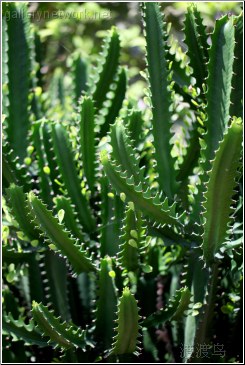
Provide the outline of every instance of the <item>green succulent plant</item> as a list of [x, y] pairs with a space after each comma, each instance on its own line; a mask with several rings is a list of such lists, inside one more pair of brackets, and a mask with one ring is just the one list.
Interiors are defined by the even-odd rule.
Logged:
[[[158, 3], [146, 1], [141, 7], [146, 48], [146, 65], [145, 74], [147, 85], [144, 111], [137, 108], [137, 101], [127, 100], [127, 68], [120, 66], [120, 36], [115, 26], [108, 32], [95, 68], [76, 53], [70, 59], [70, 71], [66, 79], [60, 70], [56, 70], [49, 91], [40, 90], [38, 79], [38, 65], [35, 54], [35, 31], [27, 17], [27, 4], [10, 2], [3, 9], [3, 211], [3, 358], [5, 362], [45, 362], [220, 362], [237, 360], [242, 346], [232, 334], [238, 332], [241, 324], [242, 284], [242, 216], [241, 174], [242, 168], [242, 40], [243, 16], [224, 16], [217, 20], [210, 40], [196, 5], [190, 5], [185, 15], [184, 32], [188, 63], [183, 64], [172, 54], [169, 33]], [[177, 130], [179, 124], [183, 126], [183, 137]], [[5, 15], [17, 12], [18, 18]], [[213, 352], [219, 344], [220, 353]], [[207, 349], [204, 356], [199, 349]]]

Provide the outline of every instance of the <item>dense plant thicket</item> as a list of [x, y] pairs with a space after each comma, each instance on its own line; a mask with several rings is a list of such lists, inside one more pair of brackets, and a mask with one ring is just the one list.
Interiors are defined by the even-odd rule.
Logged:
[[146, 65], [144, 74], [147, 84], [143, 108], [139, 108], [138, 100], [128, 99], [127, 68], [120, 66], [120, 35], [115, 27], [109, 30], [94, 68], [76, 52], [70, 57], [70, 68], [65, 76], [62, 69], [56, 67], [49, 87], [43, 92], [40, 68], [40, 39], [28, 16], [26, 3], [10, 2], [3, 7], [3, 195], [3, 362], [10, 362], [219, 362], [242, 362], [242, 193], [241, 182], [242, 120], [243, 16], [226, 15], [216, 20], [212, 35], [208, 34], [196, 5], [190, 5], [185, 15], [184, 31], [185, 54], [172, 38], [158, 3], [152, 2], [141, 4], [145, 43]]

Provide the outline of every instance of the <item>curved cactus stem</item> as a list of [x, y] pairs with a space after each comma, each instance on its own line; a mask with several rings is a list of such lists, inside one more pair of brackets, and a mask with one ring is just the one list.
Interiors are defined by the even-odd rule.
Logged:
[[32, 312], [33, 318], [37, 324], [39, 329], [43, 332], [44, 335], [50, 338], [50, 342], [55, 344], [56, 347], [63, 349], [76, 348], [80, 348], [85, 351], [86, 346], [94, 347], [91, 341], [87, 340], [87, 334], [85, 330], [82, 330], [71, 322], [65, 322], [61, 323], [59, 318], [56, 318], [53, 313], [53, 311], [51, 311], [45, 306], [41, 303], [38, 303], [34, 301], [32, 307]]
[[227, 130], [230, 118], [229, 112], [230, 108], [232, 84], [232, 70], [234, 59], [235, 33], [234, 22], [232, 17], [224, 16], [216, 21], [215, 28], [211, 38], [212, 44], [209, 53], [207, 88], [206, 122], [205, 120], [206, 133], [204, 135], [204, 142], [201, 149], [201, 158], [200, 165], [203, 171], [202, 175], [200, 175], [201, 183], [198, 187], [198, 192], [195, 197], [195, 201], [193, 205], [193, 211], [191, 218], [193, 221], [200, 222], [201, 202], [202, 204], [204, 183], [207, 181], [207, 172], [211, 167], [211, 162], [218, 147], [219, 143], [223, 138], [224, 132]]
[[190, 290], [186, 287], [183, 288], [179, 290], [177, 290], [175, 295], [174, 296], [170, 301], [168, 307], [157, 312], [151, 315], [144, 320], [142, 325], [147, 327], [156, 326], [160, 324], [164, 324], [167, 321], [178, 320], [183, 316], [184, 312], [188, 310], [191, 298], [191, 294]]
[[20, 340], [24, 341], [25, 346], [35, 345], [41, 347], [41, 348], [49, 346], [52, 346], [52, 343], [48, 344], [46, 339], [41, 336], [41, 333], [38, 332], [34, 326], [33, 321], [28, 324], [24, 322], [23, 318], [16, 319], [15, 320], [11, 314], [7, 314], [9, 315], [4, 315], [2, 318], [2, 325], [3, 333], [5, 333], [11, 336], [13, 342]]
[[115, 342], [114, 342], [112, 350], [110, 351], [110, 355], [119, 355], [126, 354], [135, 353], [137, 349], [138, 340], [137, 340], [139, 333], [140, 327], [139, 322], [140, 318], [137, 303], [133, 295], [127, 287], [124, 289], [118, 305], [118, 317], [117, 322], [118, 326], [116, 330]]
[[215, 154], [214, 160], [212, 163], [212, 167], [209, 173], [209, 179], [204, 197], [205, 200], [203, 204], [204, 213], [204, 217], [203, 252], [205, 262], [209, 265], [215, 260], [215, 255], [221, 247], [222, 243], [224, 243], [227, 235], [228, 225], [232, 211], [232, 198], [236, 184], [235, 179], [237, 175], [237, 171], [242, 151], [242, 145], [243, 131], [241, 121], [237, 120], [234, 120], [224, 137], [224, 138]]
[[150, 191], [144, 192], [142, 190], [142, 186], [138, 187], [134, 185], [133, 179], [129, 179], [123, 175], [122, 171], [117, 168], [108, 158], [106, 150], [102, 152], [101, 158], [104, 169], [108, 177], [115, 188], [119, 193], [124, 193], [127, 200], [134, 202], [137, 207], [146, 215], [157, 222], [164, 225], [168, 224], [172, 226], [181, 226], [181, 218], [173, 215], [174, 213], [174, 205], [170, 207], [168, 205], [167, 197], [162, 204], [158, 195], [155, 198], [151, 197]]
[[67, 258], [71, 265], [75, 273], [87, 272], [96, 270], [95, 266], [92, 263], [86, 252], [82, 250], [81, 245], [78, 245], [75, 239], [70, 237], [68, 233], [64, 228], [59, 222], [57, 218], [53, 217], [52, 212], [48, 210], [44, 204], [31, 192], [29, 195], [29, 200], [32, 213], [36, 221], [36, 223], [40, 225], [43, 231], [49, 238], [52, 244], [54, 243], [61, 252]]

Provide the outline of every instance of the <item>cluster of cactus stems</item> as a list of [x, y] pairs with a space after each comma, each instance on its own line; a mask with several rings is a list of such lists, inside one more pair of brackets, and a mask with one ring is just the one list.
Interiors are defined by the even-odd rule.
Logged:
[[[3, 360], [7, 362], [46, 362], [207, 362], [241, 361], [239, 340], [235, 335], [240, 329], [242, 295], [240, 291], [242, 274], [241, 227], [242, 78], [243, 16], [223, 16], [216, 21], [212, 35], [208, 34], [196, 5], [190, 4], [185, 15], [184, 28], [186, 54], [182, 54], [189, 62], [178, 61], [171, 50], [171, 39], [159, 3], [143, 2], [141, 9], [146, 47], [146, 109], [141, 111], [133, 100], [127, 101], [127, 69], [120, 65], [120, 36], [115, 26], [109, 31], [96, 66], [92, 67], [76, 53], [70, 59], [70, 84], [67, 92], [63, 70], [57, 69], [48, 90], [42, 92], [38, 59], [39, 35], [29, 22], [26, 3], [8, 2], [3, 7], [3, 210]], [[173, 135], [176, 116], [185, 124], [185, 146]], [[208, 354], [201, 356], [196, 350], [198, 346], [208, 346]], [[212, 351], [215, 345], [223, 346], [223, 353], [218, 356]], [[7, 11], [21, 13], [18, 17], [5, 17]], [[229, 295], [233, 298], [233, 310], [229, 311]], [[159, 338], [159, 333], [165, 334], [164, 340]], [[179, 111], [179, 102], [185, 109]]]

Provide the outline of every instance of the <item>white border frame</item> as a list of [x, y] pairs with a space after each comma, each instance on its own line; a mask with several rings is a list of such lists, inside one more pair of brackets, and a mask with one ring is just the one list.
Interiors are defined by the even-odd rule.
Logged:
[[[136, 2], [137, 3], [141, 3], [141, 1], [127, 1], [123, 0], [119, 1], [110, 1], [102, 0], [100, 1], [88, 1], [86, 2], [105, 3], [132, 3]], [[209, 2], [224, 3], [228, 2], [231, 3], [239, 3], [243, 4], [243, 1], [227, 1], [192, 1], [198, 3], [211, 3]], [[0, 193], [2, 198], [2, 153], [0, 154], [0, 179], [1, 177], [0, 186]], [[1, 321], [2, 315], [2, 298], [0, 306], [1, 307], [0, 326], [1, 337], [0, 342], [0, 348], [2, 349], [2, 325]], [[2, 68], [0, 64], [1, 76], [1, 104], [0, 108], [1, 114], [2, 117]], [[180, 3], [182, 2], [186, 3], [188, 2], [183, 0], [177, 1], [161, 1], [161, 0], [157, 2], [164, 3]], [[1, 270], [1, 281], [0, 288], [2, 294], [2, 249], [0, 252], [1, 262], [0, 266]], [[42, 1], [29, 1], [35, 3], [35, 2], [44, 3], [53, 3], [51, 2], [58, 3], [64, 1], [52, 1], [44, 0]], [[1, 198], [0, 203], [1, 213], [0, 211], [1, 223], [2, 223], [2, 209]], [[0, 43], [1, 51], [1, 61], [2, 59], [2, 32], [1, 35], [1, 45]], [[2, 12], [2, 3], [11, 2], [15, 1], [1, 1], [1, 14]], [[1, 364], [8, 364], [2, 362], [2, 351], [1, 352], [0, 358]], [[75, 3], [81, 1], [66, 1], [66, 3]], [[2, 138], [2, 124], [1, 122], [0, 130]], [[2, 140], [1, 138], [0, 144], [1, 150], [2, 151]], [[2, 31], [2, 18], [0, 21], [1, 29]], [[244, 323], [243, 325], [243, 340], [244, 338]], [[36, 364], [38, 363], [33, 363], [22, 363], [25, 364]], [[243, 316], [244, 314], [244, 301], [243, 303]], [[2, 234], [2, 224], [1, 225], [0, 231]], [[244, 43], [244, 32], [243, 34], [243, 45]], [[243, 75], [244, 73], [244, 62], [243, 64]], [[244, 148], [243, 150], [243, 161], [244, 159]], [[243, 350], [243, 361], [244, 359], [244, 348]], [[244, 79], [243, 81], [243, 91], [244, 89]], [[244, 186], [244, 176], [243, 178], [243, 188]], [[100, 363], [98, 364], [109, 364], [107, 363]], [[244, 255], [243, 257], [243, 265], [244, 263]], [[148, 2], [155, 2], [153, 1], [145, 1]], [[41, 363], [44, 364], [51, 364], [49, 363]], [[76, 363], [68, 363], [71, 364], [78, 364]], [[83, 363], [86, 364], [91, 364], [89, 363]], [[134, 363], [128, 363], [131, 364], [136, 364]], [[160, 364], [165, 364], [163, 363], [157, 363]], [[22, 0], [18, 2], [23, 2]], [[243, 29], [244, 31], [244, 24]], [[244, 114], [244, 108], [243, 111]], [[244, 51], [243, 54], [244, 56]]]

